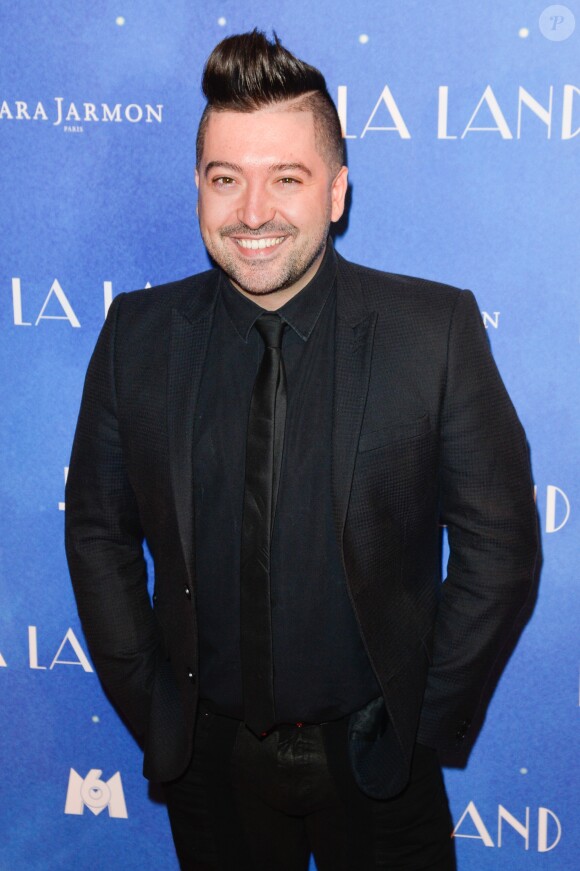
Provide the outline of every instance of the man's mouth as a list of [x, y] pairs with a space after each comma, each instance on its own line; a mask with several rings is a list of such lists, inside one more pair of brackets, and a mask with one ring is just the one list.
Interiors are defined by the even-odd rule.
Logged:
[[252, 250], [264, 249], [276, 246], [282, 243], [286, 237], [278, 237], [254, 239], [244, 239], [236, 238], [235, 241], [241, 247], [245, 249]]

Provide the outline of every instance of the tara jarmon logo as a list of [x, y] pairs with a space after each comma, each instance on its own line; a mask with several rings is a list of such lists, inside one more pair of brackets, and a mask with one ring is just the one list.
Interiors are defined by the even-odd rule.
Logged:
[[105, 123], [119, 123], [128, 122], [134, 124], [140, 123], [161, 124], [163, 119], [163, 104], [118, 103], [112, 104], [106, 102], [76, 101], [67, 100], [63, 97], [54, 97], [50, 102], [38, 100], [31, 101], [15, 100], [3, 100], [0, 104], [0, 121], [25, 121], [48, 122], [55, 126], [77, 126], [81, 124], [100, 122]]

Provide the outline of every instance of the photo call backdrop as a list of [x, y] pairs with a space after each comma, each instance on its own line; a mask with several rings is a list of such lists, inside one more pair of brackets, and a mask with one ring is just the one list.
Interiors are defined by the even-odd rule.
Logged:
[[561, 5], [519, 0], [467, 4], [459, 0], [296, 1], [289, 3], [219, 0], [55, 0], [4, 0], [0, 6], [0, 171], [1, 175], [0, 282], [1, 425], [0, 650], [0, 871], [176, 869], [165, 808], [141, 775], [141, 752], [106, 699], [93, 669], [76, 613], [63, 548], [64, 484], [86, 366], [111, 299], [118, 293], [174, 280], [209, 267], [195, 215], [194, 140], [203, 102], [199, 84], [203, 65], [213, 46], [227, 35], [256, 28], [277, 32], [287, 48], [323, 70], [343, 123], [352, 185], [348, 217], [335, 242], [345, 257], [384, 270], [434, 279], [474, 290], [498, 365], [530, 440], [545, 561], [535, 610], [497, 686], [468, 766], [446, 768], [460, 871], [580, 868], [578, 715], [580, 702], [578, 580], [580, 481], [577, 468], [580, 238], [580, 0]]

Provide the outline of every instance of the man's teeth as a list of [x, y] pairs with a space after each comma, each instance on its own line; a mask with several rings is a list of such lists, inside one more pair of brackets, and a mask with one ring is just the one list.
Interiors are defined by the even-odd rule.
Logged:
[[236, 239], [237, 244], [244, 248], [253, 250], [262, 249], [278, 245], [283, 241], [284, 237], [278, 237], [274, 238], [251, 239]]

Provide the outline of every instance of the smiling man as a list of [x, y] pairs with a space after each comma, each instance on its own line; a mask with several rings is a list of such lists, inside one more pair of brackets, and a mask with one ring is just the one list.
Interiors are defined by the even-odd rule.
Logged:
[[[231, 111], [211, 111], [203, 121], [201, 151], [196, 179], [199, 189], [199, 212], [201, 233], [209, 253], [222, 267], [238, 290], [252, 298], [261, 297], [260, 304], [266, 309], [278, 309], [309, 283], [318, 270], [326, 248], [329, 224], [342, 216], [347, 185], [347, 171], [338, 154], [326, 154], [317, 142], [312, 112], [306, 108], [304, 96], [279, 103], [268, 104], [249, 113], [237, 112], [233, 126]], [[280, 143], [286, 144], [281, 162]]]
[[[491, 357], [474, 296], [453, 288], [355, 266], [335, 253], [328, 230], [343, 214], [348, 179], [339, 120], [321, 73], [257, 31], [226, 39], [211, 53], [202, 78], [207, 102], [198, 131], [196, 175], [200, 232], [216, 268], [180, 282], [115, 298], [89, 367], [67, 483], [67, 553], [82, 623], [98, 673], [113, 701], [145, 745], [144, 775], [163, 783], [179, 862], [189, 871], [305, 871], [313, 851], [319, 871], [454, 869], [450, 814], [437, 754], [464, 742], [487, 676], [530, 590], [537, 551], [535, 513], [525, 437]], [[450, 556], [443, 584], [440, 571], [440, 523], [448, 525]], [[154, 594], [149, 600], [142, 540], [146, 539], [155, 562]]]

